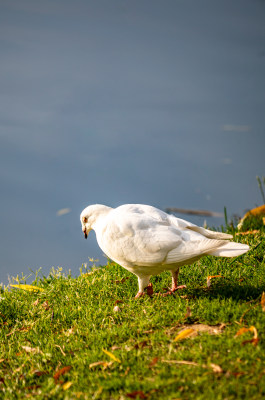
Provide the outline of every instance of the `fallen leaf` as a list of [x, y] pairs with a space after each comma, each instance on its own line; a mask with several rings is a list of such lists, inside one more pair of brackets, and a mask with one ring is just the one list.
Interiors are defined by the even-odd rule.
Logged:
[[231, 372], [232, 375], [236, 377], [240, 377], [241, 376], [246, 374], [243, 372]]
[[116, 300], [114, 304], [119, 304], [124, 302], [121, 300]]
[[3, 358], [1, 360], [0, 358], [0, 363], [1, 363], [6, 360]]
[[190, 361], [182, 360], [160, 360], [163, 362], [171, 364], [180, 364], [185, 365], [200, 366], [198, 363]]
[[43, 302], [42, 306], [45, 310], [49, 310], [50, 307], [49, 306], [48, 301], [44, 301], [44, 304]]
[[246, 328], [244, 327], [240, 328], [238, 332], [236, 333], [235, 337], [241, 336], [243, 334], [247, 332], [253, 332], [253, 338], [249, 340], [243, 341], [242, 344], [243, 345], [250, 343], [251, 343], [256, 346], [259, 340], [258, 337], [258, 335], [256, 327], [252, 326], [248, 327], [250, 328]]
[[112, 352], [113, 351], [121, 349], [121, 347], [116, 345], [113, 345], [111, 348]]
[[[222, 333], [223, 329], [225, 328], [226, 324], [215, 325], [197, 324], [185, 324], [181, 326], [183, 330], [187, 328], [193, 329], [195, 331], [199, 333], [203, 333], [214, 334], [214, 335]], [[173, 327], [167, 330], [166, 333], [170, 335], [173, 332], [179, 329], [181, 327], [179, 326], [173, 326]]]
[[45, 371], [35, 370], [34, 372], [33, 370], [33, 374], [39, 377], [43, 375], [49, 374]]
[[213, 372], [217, 373], [221, 373], [223, 372], [222, 368], [218, 365], [213, 363], [210, 363], [210, 365], [213, 370]]
[[134, 347], [136, 349], [140, 349], [145, 347], [148, 346], [148, 341], [145, 340], [145, 341], [140, 342], [135, 344]]
[[209, 288], [211, 285], [211, 280], [212, 278], [223, 277], [220, 275], [216, 275], [212, 276], [208, 276], [207, 279], [207, 287]]
[[135, 399], [138, 397], [141, 399], [147, 399], [148, 397], [144, 392], [140, 390], [137, 390], [130, 393], [127, 393], [126, 396], [130, 398]]
[[159, 359], [158, 357], [154, 357], [153, 359], [149, 364], [149, 366], [150, 368], [157, 364], [157, 363]]
[[62, 385], [63, 390], [65, 390], [69, 389], [72, 385], [73, 383], [69, 381], [65, 383]]
[[247, 332], [250, 331], [248, 332], [253, 332], [253, 338], [256, 339], [258, 338], [257, 329], [253, 326], [252, 326], [248, 328], [243, 327], [236, 333], [235, 337], [242, 335], [242, 334]]
[[265, 312], [265, 292], [263, 292], [261, 298], [261, 303], [262, 311]]
[[250, 343], [252, 343], [255, 347], [258, 343], [259, 339], [257, 338], [252, 338], [252, 339], [244, 341], [240, 344], [244, 345]]
[[115, 280], [115, 282], [113, 283], [118, 284], [122, 284], [123, 283], [128, 279], [130, 278], [128, 277], [124, 278], [120, 279], [122, 280]]
[[115, 313], [120, 312], [122, 311], [119, 306], [116, 305], [115, 307], [114, 305], [113, 312], [117, 312]]
[[71, 328], [65, 331], [63, 331], [63, 334], [68, 337], [69, 336], [74, 333], [74, 328]]
[[104, 349], [102, 349], [102, 351], [115, 361], [121, 363], [121, 362], [115, 355], [108, 351]]
[[112, 360], [111, 362], [103, 361], [99, 361], [97, 362], [91, 363], [89, 366], [89, 368], [93, 368], [99, 366], [103, 366], [104, 368], [102, 369], [105, 369], [113, 364]]
[[55, 373], [53, 377], [56, 382], [59, 378], [61, 376], [70, 371], [72, 367], [70, 366], [65, 366]]
[[32, 329], [30, 328], [32, 327], [23, 327], [19, 329], [18, 330], [18, 331], [23, 332], [27, 332]]
[[155, 332], [151, 329], [149, 330], [143, 331], [144, 334], [149, 334]]
[[260, 232], [259, 230], [251, 230], [253, 231], [238, 232], [235, 234], [236, 236], [241, 235], [249, 235], [253, 234], [254, 235]]
[[36, 348], [32, 348], [28, 346], [21, 346], [26, 352], [35, 354], [38, 353], [42, 353], [38, 347]]
[[37, 298], [37, 299], [33, 304], [33, 306], [37, 306], [39, 302], [39, 298]]
[[39, 287], [30, 285], [22, 284], [12, 284], [9, 286], [21, 289], [28, 291], [44, 291], [44, 289]]
[[190, 328], [186, 328], [188, 329], [185, 329], [179, 332], [179, 333], [175, 338], [173, 341], [175, 342], [192, 336], [193, 337], [197, 335], [197, 333], [194, 329]]

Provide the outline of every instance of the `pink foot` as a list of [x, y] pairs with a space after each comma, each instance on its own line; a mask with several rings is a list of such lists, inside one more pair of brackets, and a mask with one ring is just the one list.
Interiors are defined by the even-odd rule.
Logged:
[[175, 286], [173, 287], [168, 291], [164, 293], [156, 293], [156, 295], [159, 295], [163, 297], [167, 297], [166, 296], [174, 294], [174, 292], [178, 290], [179, 289], [187, 288], [186, 287], [186, 285], [182, 285], [178, 286]]
[[176, 290], [186, 288], [186, 285], [182, 285], [178, 286], [176, 285], [172, 285], [171, 292], [175, 292]]
[[145, 295], [145, 293], [143, 292], [138, 292], [135, 297], [135, 299], [141, 297]]
[[[146, 289], [146, 293], [150, 298], [153, 294], [153, 288], [152, 283], [149, 283], [147, 287], [144, 289]], [[145, 292], [141, 292], [139, 291], [135, 297], [136, 298], [137, 298], [141, 297], [145, 295]]]

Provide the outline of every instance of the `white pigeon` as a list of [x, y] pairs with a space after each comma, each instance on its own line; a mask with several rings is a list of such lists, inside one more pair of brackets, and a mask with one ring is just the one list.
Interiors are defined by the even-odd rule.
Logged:
[[104, 205], [97, 204], [86, 207], [82, 212], [80, 218], [85, 239], [92, 229], [95, 231], [99, 247], [109, 258], [134, 274], [138, 277], [139, 289], [136, 297], [142, 296], [146, 288], [149, 295], [153, 294], [152, 286], [149, 281], [150, 276], [169, 270], [172, 275], [172, 287], [168, 294], [172, 293], [181, 287], [177, 285], [179, 266], [191, 264], [203, 256], [208, 255], [227, 257], [239, 256], [249, 250], [249, 245], [227, 241], [234, 237], [229, 234], [217, 232], [202, 228], [184, 220], [168, 214], [152, 206], [137, 204], [128, 204], [120, 206], [114, 209]]

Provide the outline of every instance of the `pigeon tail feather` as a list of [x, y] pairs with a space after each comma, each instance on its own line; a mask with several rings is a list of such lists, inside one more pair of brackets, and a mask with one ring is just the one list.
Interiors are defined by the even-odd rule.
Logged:
[[226, 257], [233, 257], [241, 255], [245, 253], [249, 250], [249, 246], [248, 245], [234, 242], [228, 242], [218, 248], [211, 251], [207, 252], [208, 255]]

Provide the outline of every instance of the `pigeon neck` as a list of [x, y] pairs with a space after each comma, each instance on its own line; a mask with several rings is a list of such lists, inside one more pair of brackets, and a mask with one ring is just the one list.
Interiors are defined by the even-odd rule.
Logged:
[[94, 229], [96, 232], [97, 227], [101, 224], [102, 221], [106, 216], [112, 209], [113, 208], [103, 205], [95, 205], [95, 209], [93, 211], [93, 221], [91, 225], [92, 229]]

